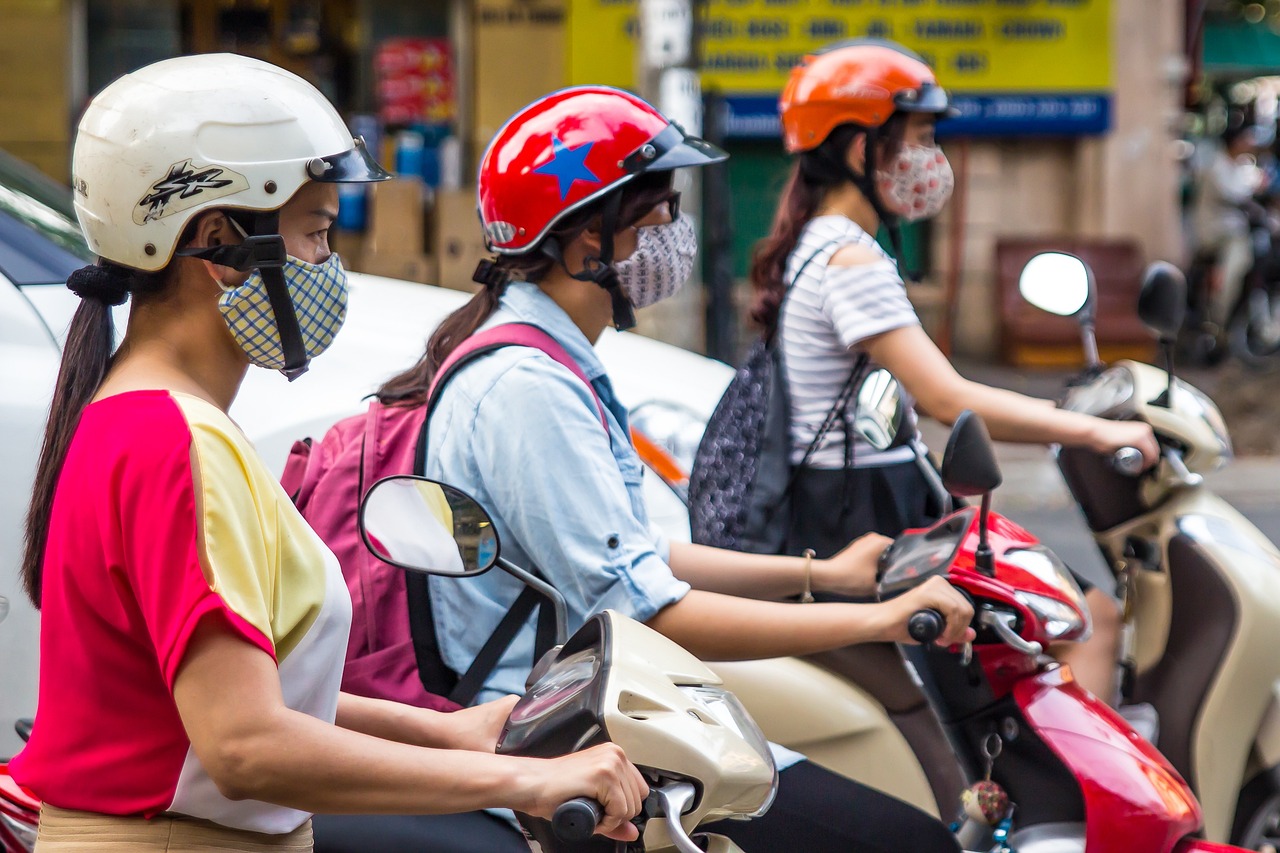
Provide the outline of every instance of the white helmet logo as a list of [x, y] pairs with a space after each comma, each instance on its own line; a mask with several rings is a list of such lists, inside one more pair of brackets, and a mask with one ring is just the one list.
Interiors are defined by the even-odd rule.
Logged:
[[165, 177], [153, 184], [148, 192], [135, 206], [133, 216], [135, 224], [141, 225], [196, 206], [205, 204], [214, 198], [220, 198], [248, 189], [248, 181], [243, 175], [224, 167], [208, 165], [202, 166], [192, 166], [192, 160], [188, 159], [171, 165]]

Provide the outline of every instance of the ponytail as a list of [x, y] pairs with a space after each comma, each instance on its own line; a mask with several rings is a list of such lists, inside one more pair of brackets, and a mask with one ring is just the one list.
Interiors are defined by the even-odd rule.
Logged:
[[53, 499], [67, 451], [85, 408], [100, 388], [112, 362], [115, 332], [111, 308], [123, 303], [132, 292], [140, 297], [152, 295], [163, 288], [167, 280], [165, 271], [143, 274], [102, 260], [98, 265], [85, 267], [72, 273], [66, 285], [81, 298], [70, 325], [47, 421], [26, 521], [21, 574], [24, 590], [36, 608], [40, 608], [42, 585], [42, 564], [49, 531]]
[[[853, 175], [846, 163], [847, 152], [857, 135], [870, 132], [867, 128], [850, 123], [837, 126], [818, 147], [799, 154], [781, 196], [769, 234], [757, 243], [753, 251], [749, 276], [754, 293], [750, 316], [770, 338], [775, 333], [787, 284], [785, 280], [788, 261], [797, 246], [804, 229], [817, 212], [828, 192], [850, 181]], [[869, 144], [876, 145], [876, 160], [888, 161], [897, 155], [901, 147], [907, 114], [896, 112], [869, 137]]]
[[53, 499], [63, 462], [82, 412], [99, 388], [110, 365], [114, 336], [111, 307], [124, 301], [128, 294], [129, 272], [119, 267], [109, 266], [91, 266], [73, 272], [67, 285], [82, 298], [74, 314], [63, 353], [37, 467], [33, 492], [27, 516], [21, 573], [24, 589], [34, 605], [39, 609], [41, 597], [43, 553], [47, 539]]

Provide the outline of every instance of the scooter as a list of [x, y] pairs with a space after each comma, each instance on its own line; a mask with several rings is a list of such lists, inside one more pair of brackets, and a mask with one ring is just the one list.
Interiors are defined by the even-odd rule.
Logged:
[[[699, 824], [729, 818], [747, 819], [765, 813], [777, 792], [778, 774], [766, 739], [744, 708], [709, 668], [672, 641], [630, 618], [609, 610], [592, 618], [567, 640], [564, 597], [540, 578], [500, 558], [498, 536], [487, 513], [474, 499], [457, 489], [419, 477], [399, 476], [381, 480], [370, 489], [360, 509], [360, 527], [367, 546], [381, 559], [407, 570], [457, 577], [475, 576], [496, 565], [542, 593], [554, 605], [558, 645], [542, 657], [529, 676], [526, 693], [512, 710], [498, 742], [498, 753], [550, 758], [607, 742], [617, 743], [646, 778], [651, 790], [637, 822], [641, 840], [629, 846], [617, 842], [616, 850], [734, 853], [741, 850], [724, 836], [694, 833]], [[590, 838], [600, 819], [600, 804], [581, 797], [559, 806], [550, 822], [519, 814], [520, 823], [546, 853], [558, 853]]]
[[1061, 407], [1115, 420], [1141, 420], [1153, 426], [1162, 450], [1159, 464], [1139, 475], [1141, 457], [1135, 449], [1110, 457], [1082, 449], [1060, 449], [1058, 465], [1116, 579], [1126, 618], [1122, 701], [1151, 703], [1159, 717], [1157, 746], [1200, 796], [1207, 838], [1262, 851], [1280, 846], [1280, 657], [1275, 652], [1280, 635], [1280, 552], [1254, 525], [1204, 486], [1203, 475], [1231, 459], [1231, 444], [1221, 413], [1207, 396], [1174, 376], [1173, 343], [1182, 322], [1186, 284], [1177, 268], [1160, 262], [1149, 268], [1140, 294], [1139, 315], [1160, 337], [1167, 369], [1125, 360], [1103, 369], [1091, 336], [1092, 273], [1084, 263], [1070, 255], [1052, 254], [1034, 257], [1022, 274], [1021, 291], [1029, 302], [1055, 314], [1080, 317], [1087, 358], [1083, 375], [1068, 388]]
[[1211, 291], [1220, 264], [1217, 251], [1198, 252], [1193, 258], [1188, 270], [1189, 285], [1186, 315], [1179, 332], [1179, 349], [1195, 364], [1210, 366], [1220, 363], [1228, 353], [1250, 368], [1263, 369], [1274, 366], [1280, 353], [1280, 279], [1277, 275], [1276, 240], [1276, 224], [1268, 211], [1255, 201], [1242, 207], [1248, 223], [1253, 263], [1244, 280], [1240, 295], [1231, 308], [1224, 328], [1220, 328], [1210, 317]]
[[[990, 440], [980, 419], [968, 411], [957, 420], [943, 458], [942, 476], [949, 493], [981, 499], [981, 506], [959, 509], [929, 528], [903, 533], [882, 557], [881, 598], [899, 594], [936, 575], [945, 577], [974, 602], [976, 639], [960, 651], [929, 650], [923, 661], [938, 688], [935, 708], [948, 729], [960, 757], [981, 778], [979, 812], [960, 832], [974, 831], [978, 816], [995, 825], [995, 850], [1034, 853], [1084, 850], [1090, 853], [1190, 853], [1239, 849], [1199, 840], [1201, 809], [1189, 786], [1164, 756], [1134, 732], [1124, 719], [1075, 683], [1068, 668], [1042, 653], [1048, 643], [1085, 639], [1091, 629], [1085, 597], [1064, 563], [1026, 531], [990, 510], [991, 491], [1002, 482]], [[929, 644], [941, 634], [944, 619], [935, 611], [921, 611], [908, 624], [913, 639]]]
[[[37, 833], [40, 804], [39, 800], [16, 783], [8, 773], [8, 758], [0, 762], [0, 853], [31, 853], [34, 849]], [[30, 720], [20, 720], [15, 728], [25, 742], [30, 733]], [[4, 596], [0, 596], [0, 622], [8, 614], [9, 602]]]

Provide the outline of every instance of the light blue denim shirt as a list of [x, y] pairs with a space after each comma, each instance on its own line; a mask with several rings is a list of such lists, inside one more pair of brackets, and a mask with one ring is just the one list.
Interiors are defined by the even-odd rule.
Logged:
[[[480, 502], [494, 519], [503, 557], [524, 568], [535, 568], [566, 597], [570, 634], [594, 614], [609, 607], [642, 622], [685, 595], [690, 586], [674, 577], [668, 566], [669, 544], [649, 522], [642, 496], [642, 465], [630, 442], [627, 417], [592, 346], [567, 314], [532, 283], [510, 283], [485, 328], [508, 322], [534, 323], [555, 338], [589, 378], [606, 410], [610, 434], [607, 438], [587, 385], [547, 355], [530, 347], [508, 346], [479, 357], [457, 373], [441, 393], [428, 430], [425, 475], [464, 490]], [[456, 672], [465, 672], [524, 586], [497, 567], [482, 576], [464, 579], [430, 578], [430, 596], [443, 659]], [[534, 619], [527, 622], [489, 677], [476, 701], [487, 701], [506, 694], [521, 694], [533, 661]]]

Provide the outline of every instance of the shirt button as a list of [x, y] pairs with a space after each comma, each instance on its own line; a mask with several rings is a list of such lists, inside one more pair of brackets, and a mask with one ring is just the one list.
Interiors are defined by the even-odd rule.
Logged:
[[615, 549], [619, 547], [620, 543], [620, 538], [616, 535], [611, 535], [607, 541], [607, 547], [611, 549]]

